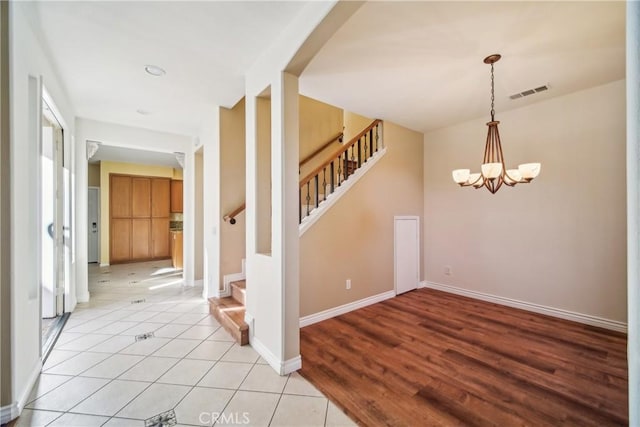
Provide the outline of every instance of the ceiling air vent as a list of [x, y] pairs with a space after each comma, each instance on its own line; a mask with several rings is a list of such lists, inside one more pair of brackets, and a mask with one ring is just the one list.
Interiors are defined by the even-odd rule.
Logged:
[[545, 91], [549, 89], [549, 85], [545, 85], [537, 87], [536, 88], [523, 91], [509, 96], [509, 98], [513, 100]]

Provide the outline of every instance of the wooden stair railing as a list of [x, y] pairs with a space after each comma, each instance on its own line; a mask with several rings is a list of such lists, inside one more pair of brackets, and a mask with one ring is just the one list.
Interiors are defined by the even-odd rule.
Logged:
[[336, 141], [342, 142], [345, 133], [341, 132], [328, 141], [319, 148], [309, 155], [302, 160], [299, 164], [299, 168], [300, 168], [314, 158], [323, 151], [331, 145]]
[[328, 195], [332, 193], [359, 168], [383, 147], [380, 139], [382, 120], [376, 119], [370, 125], [352, 139], [326, 161], [308, 174], [300, 181], [299, 192], [299, 222], [309, 215], [312, 210], [318, 208], [321, 202], [326, 200]]
[[[303, 159], [299, 164], [299, 169], [327, 148], [336, 141], [343, 142], [344, 133], [340, 132], [329, 140], [319, 148], [312, 153], [308, 156]], [[245, 210], [246, 206], [245, 201], [235, 209], [222, 217], [225, 222], [229, 221], [232, 225], [236, 223], [235, 217]]]
[[245, 201], [243, 203], [231, 212], [224, 216], [223, 218], [224, 222], [229, 221], [232, 225], [236, 223], [236, 221], [235, 217], [240, 213], [245, 210], [246, 206], [246, 205]]
[[[339, 186], [371, 157], [380, 150], [383, 146], [380, 140], [382, 120], [376, 119], [368, 126], [323, 163], [308, 174], [300, 181], [299, 200], [299, 222], [321, 203]], [[299, 163], [299, 168], [307, 163], [337, 140], [342, 141], [343, 136], [341, 132]], [[241, 205], [223, 217], [224, 221], [228, 221], [232, 224], [236, 223], [235, 217], [246, 209], [246, 202]], [[303, 202], [303, 189], [306, 185], [305, 205]], [[328, 167], [330, 171], [330, 178], [328, 183], [326, 179]], [[314, 192], [312, 197], [311, 185], [312, 179], [314, 183]], [[323, 200], [321, 200], [319, 191], [322, 187]], [[323, 177], [322, 186], [319, 180], [321, 172]], [[328, 186], [330, 191], [326, 192]], [[312, 198], [314, 203], [311, 205]]]

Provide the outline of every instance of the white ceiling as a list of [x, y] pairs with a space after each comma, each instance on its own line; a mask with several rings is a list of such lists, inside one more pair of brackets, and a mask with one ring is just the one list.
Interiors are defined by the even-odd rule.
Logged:
[[102, 144], [94, 155], [89, 161], [89, 163], [97, 163], [101, 161], [108, 161], [130, 163], [142, 164], [160, 166], [165, 166], [177, 169], [182, 169], [177, 161], [175, 155], [171, 153], [167, 153], [143, 150], [112, 146]]
[[[521, 107], [531, 103], [624, 78], [625, 72], [625, 2], [481, 2], [370, 2], [361, 7], [319, 52], [300, 77], [300, 90], [303, 94], [369, 117], [386, 119], [422, 132], [480, 117], [489, 119], [490, 101], [490, 67], [481, 61], [492, 53], [502, 53], [502, 58], [495, 66], [496, 102], [496, 119], [500, 119], [500, 111]], [[551, 90], [516, 100], [509, 100], [508, 95], [549, 83]]]
[[[623, 78], [625, 47], [625, 3], [620, 1], [598, 2], [424, 2], [369, 2], [363, 5], [318, 53], [301, 76], [300, 89], [303, 94], [363, 115], [390, 120], [416, 130], [426, 131], [470, 119], [489, 116], [489, 67], [481, 62], [485, 56], [499, 52], [504, 58], [496, 64], [496, 108], [498, 120], [502, 111]], [[104, 121], [187, 135], [197, 135], [205, 107], [216, 104], [231, 107], [244, 95], [244, 73], [304, 7], [305, 2], [216, 2], [148, 2], [70, 2], [42, 1], [33, 3], [33, 20], [67, 89], [78, 116]], [[514, 101], [508, 99], [508, 95], [548, 83], [552, 90]], [[157, 64], [167, 70], [165, 77], [152, 77], [143, 72], [146, 64]], [[149, 110], [150, 115], [138, 115], [137, 109]]]
[[[203, 113], [209, 105], [232, 106], [244, 96], [244, 74], [265, 49], [304, 6], [305, 2], [284, 2], [238, 1], [234, 2], [204, 1], [197, 2], [177, 1], [158, 2], [142, 1], [74, 1], [68, 2], [41, 1], [33, 3], [34, 27], [52, 54], [52, 58], [79, 117], [187, 135], [197, 135]], [[145, 73], [144, 68], [149, 63], [166, 69], [165, 77], [153, 77]], [[149, 115], [137, 114], [138, 109], [149, 111]]]

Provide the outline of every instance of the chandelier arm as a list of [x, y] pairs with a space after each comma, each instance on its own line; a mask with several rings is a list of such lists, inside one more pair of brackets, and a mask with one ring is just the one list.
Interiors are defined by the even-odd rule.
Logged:
[[[494, 195], [503, 184], [512, 187], [519, 183], [527, 183], [534, 179], [539, 173], [540, 163], [523, 164], [516, 170], [511, 173], [516, 174], [515, 178], [508, 173], [506, 168], [498, 126], [500, 122], [495, 120], [495, 82], [494, 63], [501, 59], [501, 54], [493, 54], [485, 58], [483, 62], [491, 66], [491, 96], [490, 100], [491, 109], [490, 111], [491, 121], [487, 123], [488, 130], [480, 173], [474, 181], [470, 183], [469, 176], [465, 182], [459, 183], [460, 175], [459, 171], [453, 171], [454, 175], [454, 181], [463, 187], [472, 186], [476, 189], [483, 187], [487, 188]], [[520, 176], [526, 174], [522, 171], [526, 171], [527, 177]]]
[[507, 180], [504, 180], [504, 184], [505, 184], [508, 186], [513, 187], [517, 184], [523, 182], [515, 179], [508, 174], [506, 169], [504, 169], [504, 175], [512, 182], [507, 182]]

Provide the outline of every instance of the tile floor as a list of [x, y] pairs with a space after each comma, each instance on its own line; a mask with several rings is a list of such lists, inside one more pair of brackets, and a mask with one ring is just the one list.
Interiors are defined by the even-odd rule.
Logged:
[[[208, 304], [201, 297], [202, 288], [182, 288], [181, 272], [172, 270], [168, 262], [163, 261], [105, 267], [89, 266], [90, 304], [79, 304], [71, 316], [44, 366], [43, 371], [21, 416], [17, 421], [16, 426], [137, 426], [154, 425], [150, 418], [173, 409], [177, 425], [326, 426], [351, 426], [356, 425], [322, 394], [297, 373], [286, 376], [278, 376], [250, 346], [239, 347], [208, 313]], [[151, 333], [154, 337], [136, 341], [136, 335]]]

